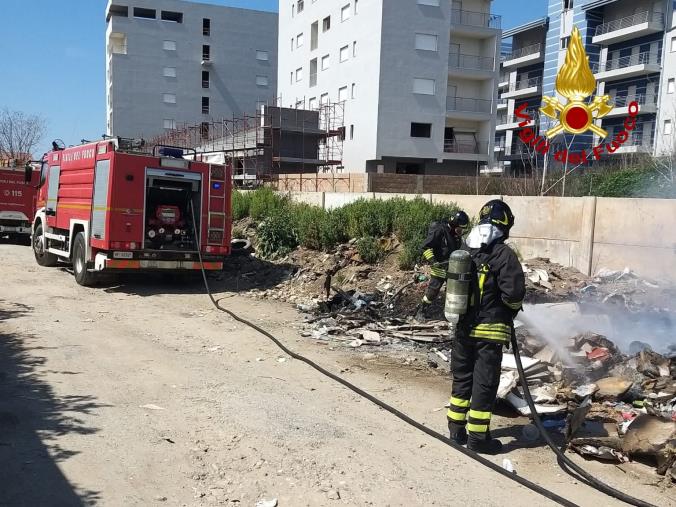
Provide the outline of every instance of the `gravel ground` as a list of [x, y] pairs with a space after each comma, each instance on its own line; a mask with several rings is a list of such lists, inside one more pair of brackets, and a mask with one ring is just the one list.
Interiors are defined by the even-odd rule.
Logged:
[[[421, 433], [305, 366], [287, 357], [268, 340], [213, 309], [197, 282], [147, 276], [114, 278], [92, 289], [79, 287], [65, 268], [38, 268], [28, 247], [3, 244], [0, 249], [0, 442], [0, 505], [255, 505], [258, 500], [277, 498], [280, 506], [355, 505], [505, 505], [551, 505], [548, 501]], [[291, 348], [310, 357], [437, 430], [445, 431], [444, 405], [449, 391], [448, 380], [420, 365], [425, 361], [398, 357], [359, 352], [298, 337], [299, 316], [287, 303], [253, 300], [225, 291], [219, 293], [229, 307], [279, 335]], [[518, 437], [524, 420], [497, 417], [495, 434], [509, 445], [507, 455], [491, 458], [498, 463], [510, 458], [517, 473], [535, 481], [581, 505], [607, 506], [620, 504], [563, 474], [550, 453], [539, 446], [521, 447]], [[659, 506], [676, 505], [673, 489], [661, 487], [651, 468], [634, 463], [617, 467], [574, 457], [598, 477]]]

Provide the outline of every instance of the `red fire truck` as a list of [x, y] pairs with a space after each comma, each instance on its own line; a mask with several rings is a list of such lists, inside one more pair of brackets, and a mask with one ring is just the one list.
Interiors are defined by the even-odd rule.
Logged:
[[[32, 175], [32, 170], [26, 168], [20, 163], [0, 163], [0, 237], [9, 236], [10, 240], [29, 240], [31, 232], [31, 222], [35, 212], [37, 193], [37, 175]], [[32, 177], [33, 181], [27, 180]]]
[[205, 269], [220, 270], [231, 248], [231, 168], [186, 159], [181, 149], [159, 146], [154, 148], [152, 155], [139, 153], [139, 143], [119, 137], [80, 146], [50, 151], [43, 158], [40, 173], [37, 209], [33, 225], [33, 248], [37, 263], [42, 266], [55, 266], [58, 260], [72, 263], [76, 282], [82, 285], [92, 285], [98, 272], [120, 270], [195, 270], [200, 268], [198, 249], [200, 245]]

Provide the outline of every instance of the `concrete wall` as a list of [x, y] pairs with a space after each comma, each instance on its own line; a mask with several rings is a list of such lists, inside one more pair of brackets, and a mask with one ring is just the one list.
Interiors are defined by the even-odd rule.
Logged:
[[455, 203], [473, 217], [477, 216], [483, 204], [492, 199], [504, 199], [514, 211], [515, 223], [511, 237], [523, 258], [544, 257], [566, 266], [572, 266], [587, 274], [597, 273], [602, 267], [620, 271], [626, 267], [641, 275], [659, 281], [676, 282], [676, 229], [669, 220], [676, 215], [676, 200], [648, 199], [622, 199], [587, 197], [573, 198], [475, 195], [421, 194], [314, 192], [291, 192], [292, 199], [333, 209], [361, 199], [421, 198], [433, 203]]

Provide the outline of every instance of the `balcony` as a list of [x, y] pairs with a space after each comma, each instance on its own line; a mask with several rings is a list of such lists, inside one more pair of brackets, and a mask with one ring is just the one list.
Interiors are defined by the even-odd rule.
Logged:
[[512, 54], [506, 55], [502, 63], [502, 67], [510, 67], [528, 64], [536, 63], [540, 61], [544, 61], [544, 53], [542, 49], [542, 44], [539, 43], [531, 45], [516, 50], [511, 53]]
[[647, 74], [660, 72], [660, 53], [647, 51], [609, 60], [603, 64], [596, 65], [594, 69], [594, 73], [597, 80], [604, 81], [609, 81], [623, 79]]
[[[614, 152], [609, 155], [615, 155], [639, 153], [651, 154], [653, 152], [652, 141], [649, 137], [638, 133], [634, 134], [632, 133], [628, 140], [624, 143]], [[610, 132], [604, 143], [612, 142], [614, 134], [615, 133]]]
[[453, 53], [449, 55], [449, 75], [461, 76], [465, 78], [486, 79], [492, 77], [495, 69], [495, 62], [494, 58], [463, 54]]
[[508, 107], [508, 100], [506, 99], [498, 99], [497, 104], [497, 109], [499, 110], [504, 109]]
[[488, 161], [488, 142], [483, 141], [479, 141], [448, 139], [444, 139], [444, 153], [454, 155], [450, 157], [448, 156], [444, 157], [459, 160], [484, 161]]
[[639, 94], [629, 95], [622, 97], [618, 97], [611, 100], [615, 107], [606, 117], [626, 117], [628, 114], [628, 107], [630, 103], [636, 101], [639, 105], [639, 114], [655, 114], [657, 111], [657, 104], [658, 98], [657, 94], [654, 93], [650, 94]]
[[[512, 130], [518, 128], [519, 123], [525, 121], [525, 119], [517, 117], [513, 115], [502, 114], [497, 117], [496, 122], [496, 131], [501, 131]], [[532, 118], [538, 118], [539, 112], [537, 108], [535, 109], [528, 109], [524, 111], [524, 114], [528, 115]]]
[[592, 43], [606, 45], [632, 39], [659, 32], [664, 31], [664, 14], [659, 12], [644, 11], [633, 15], [625, 17], [602, 24], [596, 28], [595, 34], [592, 38]]
[[538, 95], [541, 91], [542, 77], [533, 77], [535, 78], [522, 79], [509, 84], [507, 91], [503, 92], [501, 98], [505, 99], [514, 98], [520, 98]]
[[469, 36], [475, 38], [486, 38], [494, 36], [501, 30], [501, 16], [488, 13], [470, 11], [458, 9], [452, 9], [451, 14], [451, 30], [455, 33]]
[[489, 119], [492, 113], [492, 101], [484, 99], [455, 97], [447, 97], [446, 102], [447, 116], [459, 119], [467, 119], [471, 120], [484, 119]]

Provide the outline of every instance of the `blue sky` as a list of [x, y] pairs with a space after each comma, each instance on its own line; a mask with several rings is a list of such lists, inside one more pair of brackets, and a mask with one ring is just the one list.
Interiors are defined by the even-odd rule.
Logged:
[[[0, 108], [7, 108], [41, 115], [48, 121], [48, 131], [41, 148], [45, 151], [53, 139], [60, 138], [67, 144], [77, 144], [82, 138], [93, 139], [100, 137], [105, 131], [105, 0], [2, 0], [2, 34], [0, 38], [0, 53], [3, 59], [0, 75]], [[502, 27], [508, 28], [545, 15], [546, 0], [495, 0], [492, 11], [503, 16]], [[277, 0], [202, 0], [208, 3], [277, 11]]]

